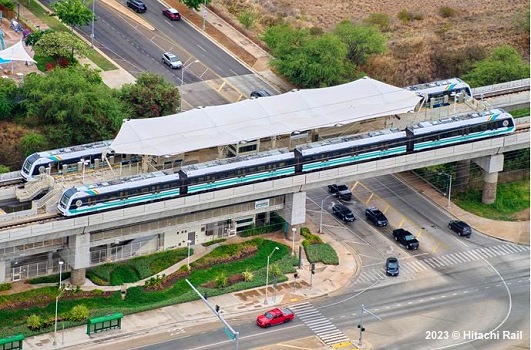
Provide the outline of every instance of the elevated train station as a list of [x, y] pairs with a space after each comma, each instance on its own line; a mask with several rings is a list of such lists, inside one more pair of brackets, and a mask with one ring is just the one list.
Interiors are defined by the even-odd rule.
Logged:
[[[305, 190], [325, 185], [336, 180], [349, 181], [440, 163], [483, 157], [484, 166], [499, 170], [499, 148], [509, 150], [524, 143], [528, 135], [489, 140], [413, 155], [391, 158], [225, 189], [71, 218], [57, 217], [56, 200], [43, 211], [33, 208], [33, 217], [52, 218], [26, 225], [1, 227], [2, 223], [13, 223], [22, 218], [12, 215], [11, 220], [0, 220], [0, 232], [4, 233], [0, 246], [0, 282], [58, 272], [58, 260], [65, 261], [68, 270], [72, 270], [73, 284], [83, 284], [86, 268], [105, 262], [123, 260], [134, 256], [172, 248], [198, 244], [217, 238], [231, 236], [253, 225], [269, 224], [273, 212], [277, 212], [293, 227], [305, 223]], [[413, 119], [421, 120], [429, 115], [419, 108], [420, 98], [413, 93], [386, 85], [368, 78], [360, 80], [364, 84], [370, 83], [373, 89], [362, 87], [373, 99], [343, 91], [350, 101], [333, 100], [339, 90], [330, 95], [322, 94], [308, 95], [301, 100], [309, 105], [294, 110], [295, 117], [290, 117], [285, 110], [280, 111], [276, 97], [245, 101], [249, 106], [241, 109], [233, 105], [212, 107], [189, 111], [178, 116], [157, 118], [149, 128], [142, 119], [127, 121], [111, 146], [115, 154], [149, 154], [140, 161], [119, 161], [114, 171], [109, 171], [103, 162], [78, 165], [77, 172], [56, 175], [50, 188], [59, 186], [63, 190], [73, 185], [81, 186], [125, 175], [140, 174], [156, 170], [175, 172], [181, 167], [233, 156], [245, 157], [260, 151], [282, 148], [292, 149], [298, 145], [331, 137], [411, 123]], [[277, 109], [277, 114], [260, 115], [252, 124], [250, 113], [256, 110]], [[203, 123], [197, 114], [210, 115], [209, 123]], [[275, 117], [289, 120], [279, 127], [276, 123]], [[286, 238], [296, 232], [286, 227]], [[334, 114], [327, 119], [321, 118], [322, 114]], [[224, 113], [215, 110], [221, 107], [228, 108]], [[164, 162], [173, 154], [172, 163]], [[493, 164], [491, 153], [497, 157]], [[316, 97], [326, 95], [321, 101]], [[302, 93], [306, 90], [285, 95]]]

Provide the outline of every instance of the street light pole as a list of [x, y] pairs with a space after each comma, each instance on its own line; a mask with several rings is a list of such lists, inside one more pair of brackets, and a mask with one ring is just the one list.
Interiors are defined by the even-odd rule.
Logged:
[[191, 240], [187, 240], [188, 250], [187, 263], [187, 267], [189, 271], [190, 268], [190, 250], [192, 241]]
[[443, 175], [447, 176], [449, 180], [448, 185], [448, 190], [447, 188], [448, 193], [447, 197], [448, 197], [447, 207], [450, 208], [451, 206], [451, 193], [452, 179], [452, 175], [447, 173], [440, 172], [439, 175]]
[[269, 304], [268, 299], [268, 283], [269, 265], [270, 257], [272, 256], [275, 251], [279, 249], [279, 247], [275, 247], [273, 251], [271, 253], [267, 258], [266, 273], [266, 286], [265, 299], [264, 303], [267, 304]]
[[93, 14], [92, 16], [92, 20], [91, 37], [91, 48], [94, 48], [94, 38], [95, 34], [94, 31], [95, 13], [95, 0], [93, 0], [92, 9]]
[[58, 314], [58, 303], [59, 299], [62, 295], [65, 290], [69, 290], [68, 286], [64, 288], [66, 289], [61, 289], [59, 293], [56, 297], [55, 310], [55, 314], [54, 331], [54, 335], [53, 346], [56, 347], [57, 345], [57, 334]]
[[64, 263], [63, 261], [59, 261], [59, 287], [57, 288], [61, 289], [62, 281], [62, 267]]
[[207, 2], [208, 1], [204, 0], [204, 7], [202, 17], [203, 17], [202, 26], [203, 31], [205, 31], [206, 23], [207, 9], [206, 11]]

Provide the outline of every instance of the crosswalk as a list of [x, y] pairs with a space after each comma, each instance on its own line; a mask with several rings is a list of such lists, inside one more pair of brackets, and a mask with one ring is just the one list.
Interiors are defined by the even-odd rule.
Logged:
[[[425, 258], [414, 261], [409, 261], [401, 263], [400, 268], [402, 272], [413, 274], [427, 270], [438, 269], [449, 266], [505, 255], [514, 254], [524, 252], [529, 252], [530, 247], [512, 244], [502, 244], [500, 245], [475, 249], [467, 251], [447, 254], [439, 256]], [[356, 280], [357, 283], [364, 283], [373, 282], [387, 278], [384, 271], [383, 267], [378, 266], [371, 269], [364, 269]]]
[[332, 347], [336, 347], [339, 345], [346, 345], [351, 343], [344, 333], [338, 329], [335, 325], [333, 325], [329, 319], [325, 317], [309, 302], [305, 302], [295, 305], [291, 305], [290, 308], [300, 320], [304, 323], [327, 345]]

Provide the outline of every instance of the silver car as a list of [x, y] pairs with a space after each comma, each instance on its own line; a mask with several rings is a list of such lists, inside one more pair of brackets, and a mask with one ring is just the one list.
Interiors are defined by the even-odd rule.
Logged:
[[169, 52], [165, 52], [162, 56], [162, 62], [166, 64], [172, 69], [181, 69], [183, 65], [181, 61], [178, 56]]

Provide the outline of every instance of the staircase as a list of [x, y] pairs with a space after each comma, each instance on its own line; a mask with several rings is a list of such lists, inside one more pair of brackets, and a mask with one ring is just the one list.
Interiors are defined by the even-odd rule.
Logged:
[[44, 174], [38, 176], [33, 180], [26, 183], [23, 188], [17, 188], [15, 192], [17, 199], [22, 202], [31, 200], [41, 193], [50, 190], [54, 185], [54, 178], [48, 175]]

